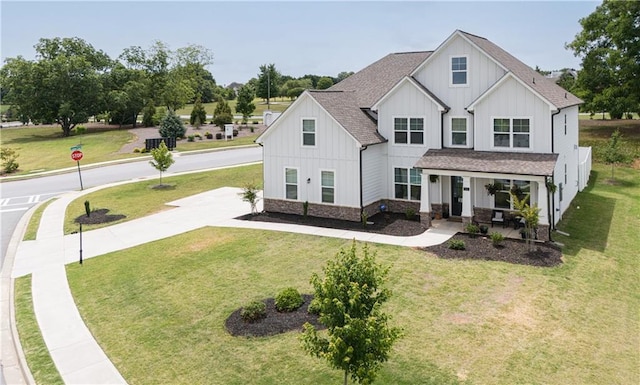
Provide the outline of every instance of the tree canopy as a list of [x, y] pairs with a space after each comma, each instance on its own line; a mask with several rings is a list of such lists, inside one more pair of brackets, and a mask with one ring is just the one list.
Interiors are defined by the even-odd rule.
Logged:
[[254, 91], [250, 85], [244, 85], [239, 89], [236, 107], [236, 112], [242, 114], [243, 118], [243, 124], [247, 123], [249, 117], [254, 111], [256, 107], [253, 102], [254, 96]]
[[621, 118], [624, 113], [635, 111], [640, 113], [640, 1], [616, 1], [604, 0], [591, 15], [579, 20], [583, 29], [567, 47], [573, 50], [574, 54], [582, 58], [582, 68], [577, 78], [578, 95], [585, 100], [585, 109], [592, 112], [608, 111], [612, 118]]
[[257, 82], [256, 95], [262, 99], [266, 99], [269, 104], [270, 97], [271, 98], [279, 96], [279, 92], [280, 80], [281, 74], [277, 70], [274, 63], [270, 64], [265, 64], [260, 66], [260, 72], [258, 76]]

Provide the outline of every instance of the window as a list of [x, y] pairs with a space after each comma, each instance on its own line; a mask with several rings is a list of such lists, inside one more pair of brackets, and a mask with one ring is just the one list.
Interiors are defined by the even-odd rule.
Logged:
[[451, 57], [451, 85], [467, 85], [467, 57], [461, 56], [463, 57]]
[[334, 171], [321, 171], [321, 195], [322, 195], [321, 199], [323, 203], [334, 203], [335, 184], [334, 183]]
[[418, 169], [394, 168], [394, 181], [395, 197], [396, 199], [415, 200], [420, 200], [421, 196], [421, 171]]
[[467, 146], [467, 118], [451, 118], [451, 129], [452, 133], [451, 144], [454, 146]]
[[316, 142], [316, 130], [315, 123], [316, 123], [314, 119], [302, 119], [302, 142], [303, 146], [315, 146]]
[[[513, 180], [499, 179], [494, 180], [494, 184], [498, 184], [498, 183], [502, 185], [502, 189], [496, 192], [494, 196], [494, 207], [501, 209], [506, 209], [510, 210], [513, 209], [510, 192], [514, 188], [518, 187], [523, 195], [530, 194], [530, 181]], [[530, 196], [527, 200], [527, 203], [529, 203]]]
[[424, 144], [424, 118], [394, 118], [394, 143], [399, 144]]
[[298, 200], [298, 170], [294, 168], [285, 168], [285, 198], [287, 199]]
[[494, 118], [493, 123], [493, 143], [494, 147], [526, 148], [530, 148], [530, 119], [526, 118]]

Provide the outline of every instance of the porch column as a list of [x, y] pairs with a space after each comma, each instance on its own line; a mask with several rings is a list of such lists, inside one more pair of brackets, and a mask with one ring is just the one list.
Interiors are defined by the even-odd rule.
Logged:
[[472, 214], [471, 200], [470, 181], [471, 177], [467, 176], [463, 176], [462, 208], [461, 214], [463, 225], [471, 222]]
[[431, 225], [431, 207], [430, 203], [429, 182], [429, 175], [426, 170], [422, 170], [421, 183], [421, 188], [420, 211], [420, 221], [429, 228]]
[[539, 218], [537, 236], [538, 240], [545, 241], [549, 241], [549, 233], [550, 225], [549, 227], [548, 208], [548, 197], [546, 185], [544, 182], [536, 182], [538, 187], [537, 192], [537, 205], [540, 210], [538, 220]]

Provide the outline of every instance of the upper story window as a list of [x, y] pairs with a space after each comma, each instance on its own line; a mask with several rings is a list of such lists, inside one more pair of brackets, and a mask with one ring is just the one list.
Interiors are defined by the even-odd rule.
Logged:
[[467, 79], [467, 56], [458, 56], [456, 57], [451, 57], [451, 85], [463, 86], [468, 84]]
[[420, 169], [394, 168], [394, 187], [395, 193], [394, 195], [396, 199], [413, 200], [419, 201], [421, 198], [421, 173]]
[[335, 173], [332, 171], [321, 171], [321, 201], [324, 203], [335, 203]]
[[519, 148], [530, 148], [530, 119], [526, 118], [493, 118], [493, 147]]
[[467, 118], [462, 118], [451, 118], [451, 146], [467, 146]]
[[394, 143], [399, 144], [424, 144], [424, 118], [394, 118]]
[[302, 119], [302, 146], [316, 146], [316, 123], [315, 119]]
[[287, 199], [298, 200], [298, 170], [295, 168], [285, 168], [285, 198]]

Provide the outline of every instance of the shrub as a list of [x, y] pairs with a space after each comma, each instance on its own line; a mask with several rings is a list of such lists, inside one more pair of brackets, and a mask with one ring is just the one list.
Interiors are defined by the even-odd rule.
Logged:
[[488, 232], [488, 226], [483, 224], [484, 225], [480, 225], [479, 228], [481, 234], [487, 234]]
[[294, 288], [290, 287], [283, 290], [276, 296], [275, 301], [275, 306], [278, 311], [283, 312], [291, 312], [299, 308], [304, 302], [302, 297], [298, 290]]
[[223, 134], [221, 132], [217, 132], [219, 133], [216, 133], [216, 139], [221, 139], [223, 138]]
[[494, 246], [500, 246], [504, 240], [504, 235], [498, 232], [492, 232], [490, 235], [490, 237]]
[[188, 142], [193, 142], [195, 140], [195, 136], [193, 135], [189, 135], [187, 138]]
[[465, 250], [466, 246], [464, 242], [465, 241], [454, 239], [452, 240], [450, 240], [448, 244], [449, 248], [455, 250]]
[[173, 111], [169, 110], [161, 122], [159, 132], [162, 137], [181, 137], [185, 135], [186, 130], [182, 121]]
[[407, 208], [405, 211], [405, 213], [406, 219], [411, 220], [415, 217], [416, 213], [415, 209], [411, 208]]
[[18, 169], [19, 165], [16, 161], [16, 158], [19, 156], [14, 149], [9, 148], [5, 147], [0, 150], [0, 157], [2, 164], [2, 168], [5, 173], [12, 173]]
[[77, 135], [85, 134], [87, 132], [87, 128], [83, 125], [79, 125], [75, 127], [75, 131]]
[[140, 153], [147, 153], [149, 152], [146, 147], [145, 148], [141, 148], [140, 151]]
[[140, 153], [141, 151], [141, 149], [139, 148], [134, 148], [133, 153]]
[[465, 227], [465, 231], [473, 236], [477, 235], [480, 231], [479, 227], [476, 225], [472, 223], [468, 223]]
[[266, 317], [266, 306], [264, 302], [260, 301], [253, 301], [242, 309], [240, 315], [243, 320], [247, 322], [253, 322]]
[[319, 300], [315, 299], [313, 299], [310, 303], [307, 310], [309, 314], [320, 315], [321, 308], [321, 304]]
[[259, 124], [259, 122], [254, 120], [254, 121], [251, 123], [255, 125]]
[[236, 137], [238, 136], [238, 131], [239, 130], [235, 129], [233, 131], [233, 136]]
[[196, 133], [195, 135], [194, 133], [194, 137], [198, 139], [198, 140], [202, 140], [203, 137], [202, 136], [200, 133]]
[[205, 137], [208, 139], [213, 139], [213, 134], [208, 131], [205, 132]]

